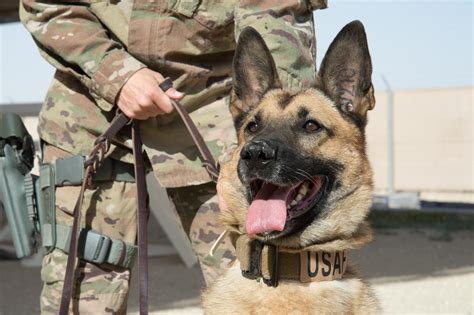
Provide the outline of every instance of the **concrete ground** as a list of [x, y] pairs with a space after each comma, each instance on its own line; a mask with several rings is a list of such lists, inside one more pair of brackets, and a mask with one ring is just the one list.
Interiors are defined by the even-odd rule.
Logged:
[[[382, 303], [385, 314], [474, 314], [474, 264], [473, 249], [474, 229], [441, 228], [435, 224], [431, 226], [394, 228], [380, 223], [376, 230], [375, 241], [361, 250], [352, 252], [349, 256], [356, 262], [363, 274], [373, 286]], [[203, 280], [198, 267], [187, 269], [176, 255], [150, 259], [150, 309], [152, 314], [201, 314], [199, 292], [203, 286]], [[24, 267], [19, 261], [3, 260], [0, 264], [0, 314], [39, 314], [38, 298], [41, 288], [38, 268]], [[134, 278], [129, 301], [129, 312], [136, 315], [138, 298], [137, 287]]]

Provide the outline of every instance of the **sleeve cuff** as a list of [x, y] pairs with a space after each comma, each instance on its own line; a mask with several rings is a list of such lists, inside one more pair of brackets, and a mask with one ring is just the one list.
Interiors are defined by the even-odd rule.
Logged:
[[118, 94], [122, 87], [133, 74], [139, 70], [147, 67], [145, 65], [132, 56], [127, 52], [123, 50], [115, 50], [107, 55], [101, 62], [97, 70], [92, 77], [91, 93], [94, 97], [103, 99], [97, 104], [104, 110], [109, 111], [115, 105], [115, 101]]

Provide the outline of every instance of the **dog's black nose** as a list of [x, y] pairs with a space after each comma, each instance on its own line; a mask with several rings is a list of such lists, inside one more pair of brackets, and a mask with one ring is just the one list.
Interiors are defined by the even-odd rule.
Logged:
[[276, 159], [277, 148], [272, 146], [268, 143], [264, 141], [260, 140], [252, 141], [245, 145], [240, 154], [241, 159], [245, 161], [250, 164], [254, 164], [256, 166], [262, 166], [266, 164], [271, 161]]

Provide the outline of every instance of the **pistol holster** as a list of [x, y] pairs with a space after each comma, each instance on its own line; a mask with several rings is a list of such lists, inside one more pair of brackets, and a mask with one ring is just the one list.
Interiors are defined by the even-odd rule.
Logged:
[[27, 131], [21, 119], [18, 115], [11, 113], [0, 113], [0, 206], [2, 206], [6, 214], [11, 230], [12, 238], [16, 251], [17, 257], [21, 258], [33, 254], [35, 248], [36, 242], [35, 232], [37, 231], [38, 215], [36, 208], [35, 194], [37, 182], [37, 177], [29, 173], [33, 166], [35, 149], [32, 138]]

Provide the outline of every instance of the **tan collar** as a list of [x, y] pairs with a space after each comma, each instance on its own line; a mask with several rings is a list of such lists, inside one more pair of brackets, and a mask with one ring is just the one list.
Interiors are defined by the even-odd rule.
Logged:
[[237, 258], [239, 261], [243, 276], [250, 279], [262, 279], [264, 283], [270, 286], [277, 286], [280, 280], [293, 280], [305, 283], [310, 282], [328, 281], [342, 278], [347, 268], [348, 259], [346, 250], [339, 250], [329, 251], [304, 249], [290, 252], [272, 245], [265, 244], [255, 239], [251, 239], [246, 235], [238, 235], [234, 240]]

